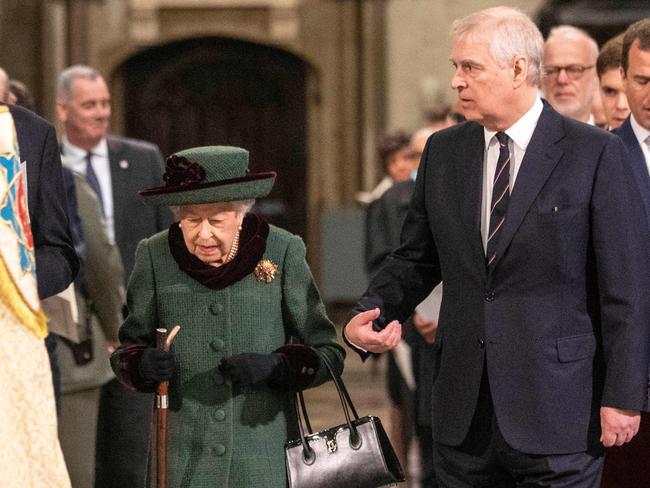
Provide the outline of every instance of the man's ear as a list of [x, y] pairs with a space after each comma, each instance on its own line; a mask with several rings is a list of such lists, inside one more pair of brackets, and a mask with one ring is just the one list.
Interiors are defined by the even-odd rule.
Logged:
[[518, 55], [513, 58], [512, 64], [513, 74], [513, 84], [516, 89], [523, 84], [527, 82], [528, 73], [529, 67], [529, 62], [526, 56]]
[[64, 123], [67, 121], [67, 109], [64, 103], [64, 102], [59, 99], [57, 99], [56, 103], [56, 107], [57, 115], [60, 121]]

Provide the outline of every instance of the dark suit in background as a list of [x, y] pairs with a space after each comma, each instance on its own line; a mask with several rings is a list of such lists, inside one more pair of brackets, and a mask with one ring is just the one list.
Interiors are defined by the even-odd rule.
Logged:
[[[431, 421], [432, 368], [435, 352], [434, 346], [426, 342], [409, 318], [405, 328], [404, 338], [411, 350], [412, 365], [416, 385], [412, 400], [413, 422], [420, 452], [420, 483], [423, 488], [431, 488], [436, 486], [433, 464]], [[399, 247], [401, 230], [407, 214], [410, 201], [416, 181], [408, 180], [396, 183], [379, 198], [371, 203], [367, 208], [366, 235], [366, 264], [370, 276], [377, 272], [385, 258], [395, 249]], [[395, 362], [389, 352], [389, 361]], [[400, 375], [399, 380], [404, 383]], [[389, 377], [389, 391], [391, 386]]]

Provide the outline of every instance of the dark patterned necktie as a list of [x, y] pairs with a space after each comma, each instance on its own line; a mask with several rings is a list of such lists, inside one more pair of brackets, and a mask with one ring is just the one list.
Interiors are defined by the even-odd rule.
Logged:
[[92, 163], [92, 153], [88, 152], [86, 156], [86, 172], [85, 179], [88, 184], [96, 194], [98, 198], [99, 202], [101, 206], [102, 212], [104, 215], [104, 207], [101, 189], [97, 176], [93, 168]]
[[509, 138], [504, 132], [497, 132], [496, 137], [500, 146], [499, 153], [493, 185], [489, 226], [489, 230], [486, 249], [486, 261], [488, 268], [496, 258], [496, 247], [500, 232], [505, 222], [506, 215], [509, 199], [510, 156], [508, 144]]

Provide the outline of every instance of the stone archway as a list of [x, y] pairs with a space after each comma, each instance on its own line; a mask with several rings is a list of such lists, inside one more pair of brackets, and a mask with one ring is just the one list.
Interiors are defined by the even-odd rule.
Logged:
[[307, 64], [297, 56], [281, 49], [229, 38], [210, 37], [179, 41], [147, 49], [127, 59], [122, 66], [125, 133], [130, 136], [156, 142], [165, 155], [184, 148], [205, 145], [237, 145], [251, 151], [251, 171], [277, 170], [278, 177], [272, 194], [260, 202], [256, 210], [272, 222], [300, 235], [306, 235], [306, 92]]

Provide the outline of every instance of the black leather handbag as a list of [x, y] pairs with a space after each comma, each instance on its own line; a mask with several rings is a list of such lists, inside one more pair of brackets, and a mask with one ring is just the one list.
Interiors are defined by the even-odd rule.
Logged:
[[[336, 387], [346, 420], [344, 424], [313, 433], [307, 412], [302, 391], [296, 394], [295, 407], [301, 439], [287, 441], [285, 446], [286, 462], [290, 488], [376, 488], [397, 483], [405, 480], [404, 474], [393, 448], [379, 418], [374, 416], [359, 417], [346, 388], [340, 377], [335, 373], [326, 356], [319, 354]], [[308, 433], [306, 434], [303, 419]]]

